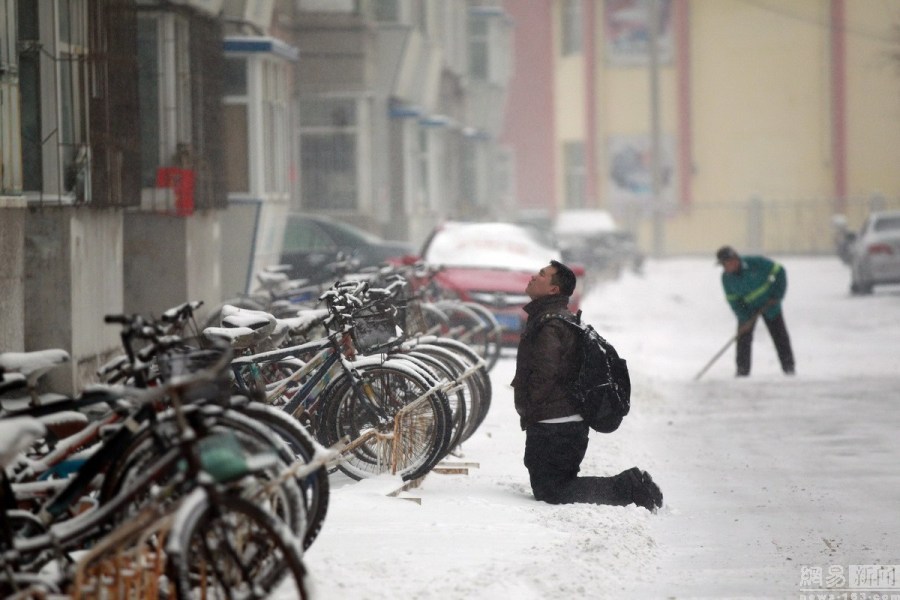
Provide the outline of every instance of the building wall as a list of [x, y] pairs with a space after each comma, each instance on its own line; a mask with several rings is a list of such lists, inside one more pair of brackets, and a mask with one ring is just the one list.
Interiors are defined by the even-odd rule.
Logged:
[[[800, 206], [818, 198], [794, 225], [796, 238], [829, 240], [828, 219], [835, 212], [861, 213], [850, 217], [859, 224], [868, 204], [840, 198], [839, 178], [846, 177], [846, 194], [850, 199], [881, 193], [895, 197], [900, 191], [900, 173], [896, 168], [900, 138], [900, 61], [891, 57], [900, 16], [900, 6], [871, 0], [797, 0], [787, 13], [778, 6], [730, 1], [712, 3], [690, 2], [691, 95], [693, 170], [690, 183], [695, 207], [670, 220], [668, 250], [702, 251], [696, 244], [711, 227], [723, 231], [712, 243], [743, 238], [755, 225], [750, 221], [753, 211], [744, 209], [748, 200], [778, 200]], [[758, 233], [761, 247], [791, 247], [774, 222]], [[733, 203], [741, 208], [711, 220], [712, 212], [700, 210], [707, 202]], [[830, 28], [833, 19], [843, 38], [843, 50], [836, 48]], [[829, 250], [829, 243], [801, 242], [796, 246]], [[840, 126], [845, 127], [846, 136], [841, 140]], [[809, 219], [809, 209], [817, 214]]]
[[854, 196], [868, 196], [874, 194], [897, 195], [900, 191], [900, 170], [897, 166], [900, 158], [900, 54], [897, 27], [900, 22], [900, 3], [845, 0], [847, 27], [846, 41], [847, 117], [847, 193]]
[[706, 200], [746, 200], [749, 195], [776, 196], [821, 195], [831, 193], [831, 174], [828, 29], [817, 24], [828, 20], [827, 3], [817, 0], [800, 0], [791, 3], [791, 11], [809, 16], [815, 23], [785, 18], [783, 13], [762, 9], [752, 4], [728, 0], [714, 3], [691, 3], [691, 65], [694, 156], [693, 190], [695, 198]]
[[116, 327], [104, 324], [104, 315], [123, 312], [123, 226], [121, 213], [62, 207], [28, 213], [25, 235], [25, 350], [64, 349], [70, 353], [73, 361], [49, 373], [47, 380], [49, 388], [61, 393], [74, 393], [93, 380], [93, 372], [113, 353], [122, 352]]
[[[566, 143], [574, 142], [585, 143], [587, 135], [587, 123], [584, 98], [587, 92], [585, 77], [585, 58], [583, 54], [562, 56], [556, 43], [553, 51], [557, 62], [554, 93], [560, 107], [566, 107], [565, 110], [556, 111], [554, 128], [556, 133], [555, 146], [555, 172], [559, 174], [555, 181], [555, 196], [558, 200], [554, 207], [554, 211], [561, 209], [565, 203], [566, 193], [566, 169], [564, 147]], [[559, 10], [554, 12], [555, 27], [559, 29]]]
[[188, 218], [146, 213], [130, 213], [125, 216], [125, 249], [127, 260], [124, 269], [124, 305], [126, 313], [159, 316], [164, 310], [188, 301], [203, 300], [207, 311], [221, 298], [221, 274], [219, 261], [221, 242], [220, 211], [211, 210], [197, 213]]
[[0, 197], [0, 271], [0, 288], [3, 292], [0, 296], [0, 352], [19, 351], [24, 350], [24, 239], [26, 211], [23, 198]]
[[[610, 7], [625, 8], [624, 18], [633, 18], [644, 5], [637, 1], [596, 2], [597, 25], [595, 29], [596, 192], [601, 206], [612, 209], [621, 224], [635, 229], [645, 250], [655, 246], [654, 207], [662, 205], [663, 254], [706, 252], [721, 240], [789, 251], [829, 251], [831, 214], [844, 211], [853, 227], [859, 224], [875, 198], [883, 196], [889, 205], [900, 193], [900, 170], [895, 169], [900, 152], [900, 60], [896, 55], [900, 4], [873, 0], [796, 0], [791, 2], [726, 0], [672, 0], [668, 5], [671, 56], [658, 63], [657, 102], [664, 182], [659, 204], [647, 192], [649, 173], [635, 179], [636, 194], [624, 194], [610, 173], [622, 146], [633, 145], [641, 160], [647, 161], [652, 128], [651, 72], [646, 56], [631, 61], [613, 60], [609, 47], [617, 34], [606, 27], [605, 14]], [[506, 135], [516, 155], [520, 207], [561, 206], [564, 193], [561, 147], [567, 140], [576, 139], [585, 100], [584, 75], [571, 57], [546, 66], [536, 54], [554, 51], [557, 17], [545, 14], [550, 6], [558, 13], [560, 3], [508, 1], [506, 5], [515, 22], [516, 69], [510, 98]], [[541, 106], [536, 105], [549, 67], [552, 93]], [[554, 139], [553, 161], [538, 138]], [[553, 116], [548, 123], [542, 113], [548, 109]]]
[[554, 95], [554, 42], [552, 10], [553, 2], [549, 0], [534, 0], [528, 3], [517, 0], [505, 0], [504, 7], [514, 23], [513, 42], [515, 68], [510, 83], [502, 142], [512, 147], [519, 208], [552, 210], [557, 204], [557, 197], [554, 116], [556, 111]]

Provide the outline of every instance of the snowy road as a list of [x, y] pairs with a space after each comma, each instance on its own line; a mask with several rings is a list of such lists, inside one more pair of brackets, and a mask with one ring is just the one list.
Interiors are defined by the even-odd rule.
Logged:
[[[635, 507], [618, 508], [585, 505], [551, 506], [531, 500], [521, 456], [524, 440], [511, 404], [512, 359], [503, 359], [494, 370], [494, 403], [486, 423], [466, 445], [462, 459], [480, 464], [468, 476], [431, 474], [414, 494], [422, 504], [384, 496], [395, 482], [385, 479], [352, 484], [338, 479], [323, 532], [305, 557], [316, 598], [527, 598], [803, 597], [803, 591], [818, 587], [835, 594], [853, 593], [851, 565], [900, 565], [900, 526], [895, 515], [900, 502], [900, 413], [893, 407], [900, 399], [900, 290], [877, 290], [873, 297], [849, 297], [847, 269], [834, 258], [783, 258], [790, 278], [785, 314], [797, 357], [797, 377], [782, 376], [765, 328], [757, 328], [752, 377], [734, 379], [733, 347], [697, 383], [691, 379], [733, 333], [734, 321], [724, 301], [712, 259], [682, 259], [648, 263], [643, 278], [629, 274], [592, 292], [585, 301], [585, 316], [628, 358], [634, 382], [633, 410], [619, 431], [609, 437], [593, 433], [583, 472], [609, 475], [636, 464], [649, 470], [665, 491], [666, 506], [657, 516]], [[881, 592], [888, 583], [882, 568]]]

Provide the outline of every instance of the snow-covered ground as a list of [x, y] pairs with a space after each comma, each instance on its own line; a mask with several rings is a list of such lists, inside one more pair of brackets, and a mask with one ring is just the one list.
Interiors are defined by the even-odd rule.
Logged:
[[[513, 358], [503, 358], [493, 371], [494, 395], [491, 414], [455, 460], [478, 463], [467, 475], [429, 475], [420, 487], [404, 495], [419, 498], [421, 503], [385, 495], [397, 482], [388, 478], [355, 483], [336, 477], [324, 529], [305, 557], [314, 599], [527, 599], [713, 597], [800, 597], [818, 587], [846, 599], [861, 584], [852, 565], [900, 565], [900, 409], [900, 288], [879, 289], [870, 297], [850, 297], [848, 271], [836, 258], [783, 258], [789, 281], [784, 313], [797, 357], [797, 376], [782, 376], [769, 335], [762, 324], [757, 328], [752, 377], [735, 379], [733, 346], [698, 382], [693, 377], [730, 338], [736, 326], [719, 287], [719, 271], [712, 258], [648, 261], [643, 278], [629, 273], [592, 291], [584, 300], [585, 317], [628, 359], [633, 381], [632, 413], [614, 435], [593, 434], [582, 470], [588, 474], [612, 474], [635, 465], [650, 471], [665, 493], [665, 507], [656, 515], [639, 508], [584, 505], [552, 506], [532, 500], [522, 457], [524, 442], [512, 404]], [[866, 587], [886, 590], [888, 570], [869, 571], [883, 579]]]

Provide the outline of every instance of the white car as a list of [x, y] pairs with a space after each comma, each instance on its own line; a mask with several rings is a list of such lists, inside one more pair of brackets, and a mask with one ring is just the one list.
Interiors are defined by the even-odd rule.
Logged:
[[854, 241], [850, 259], [851, 273], [851, 294], [871, 294], [875, 285], [890, 284], [900, 284], [900, 211], [881, 211], [871, 213]]
[[607, 210], [587, 209], [567, 209], [559, 213], [553, 226], [553, 231], [566, 261], [583, 264], [588, 271], [596, 274], [603, 273], [618, 276], [623, 268], [630, 268], [637, 273], [641, 272], [644, 256], [631, 233], [619, 228], [611, 214]]

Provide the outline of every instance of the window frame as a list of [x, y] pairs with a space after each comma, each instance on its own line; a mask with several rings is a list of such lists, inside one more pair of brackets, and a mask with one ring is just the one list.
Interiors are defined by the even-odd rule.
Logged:
[[[91, 201], [90, 179], [89, 86], [89, 59], [88, 17], [86, 0], [49, 0], [32, 4], [36, 39], [23, 37], [24, 16], [20, 8], [23, 0], [16, 5], [17, 59], [19, 70], [19, 128], [21, 160], [30, 164], [39, 163], [32, 176], [21, 173], [22, 194], [32, 203], [80, 204]], [[36, 126], [36, 147], [30, 149], [25, 127]], [[22, 86], [22, 72], [33, 74], [32, 86]], [[60, 28], [67, 23], [65, 33]]]
[[563, 146], [563, 154], [565, 186], [564, 195], [566, 208], [586, 208], [586, 194], [587, 172], [585, 158], [585, 143], [581, 140], [565, 142]]
[[[360, 99], [353, 96], [309, 96], [300, 98], [298, 112], [299, 118], [297, 142], [299, 167], [300, 171], [299, 200], [303, 209], [340, 214], [359, 211], [362, 205], [361, 158], [364, 108]], [[314, 155], [321, 156], [320, 152], [304, 152], [304, 147], [307, 141], [317, 139], [327, 144], [329, 137], [332, 141], [332, 146], [337, 152], [337, 144], [352, 140], [352, 147], [342, 157], [332, 156], [332, 164], [345, 163], [350, 166], [343, 169], [332, 169], [322, 168], [322, 164], [307, 164], [308, 157]], [[342, 173], [348, 175], [351, 186], [346, 203], [333, 204], [326, 198], [320, 199], [313, 187], [313, 181], [324, 181], [325, 188], [330, 188], [340, 182], [333, 180], [329, 181], [329, 175], [337, 175]], [[328, 123], [314, 120], [315, 112], [309, 110], [311, 103], [318, 103], [327, 108], [328, 102], [337, 107], [353, 108], [351, 117], [342, 122]], [[335, 194], [326, 194], [333, 199]]]
[[583, 53], [583, 29], [581, 24], [583, 16], [582, 5], [582, 0], [563, 0], [561, 7], [560, 18], [560, 52], [562, 56], [569, 56], [578, 55]]
[[[190, 59], [190, 21], [182, 15], [167, 11], [142, 11], [138, 16], [139, 38], [148, 31], [154, 31], [155, 51], [152, 63], [156, 70], [148, 73], [142, 68], [140, 75], [149, 78], [142, 81], [154, 83], [150, 92], [156, 95], [153, 111], [144, 110], [147, 95], [142, 90], [141, 131], [146, 132], [152, 129], [156, 134], [150, 141], [146, 138], [151, 136], [142, 135], [141, 171], [142, 204], [147, 208], [157, 208], [160, 201], [167, 203], [169, 198], [160, 199], [159, 194], [162, 190], [156, 187], [156, 173], [159, 168], [184, 166], [181, 162], [188, 158], [183, 153], [189, 153], [193, 140], [192, 123], [193, 119]], [[148, 140], [155, 148], [144, 146]], [[143, 29], [149, 25], [152, 29]]]

